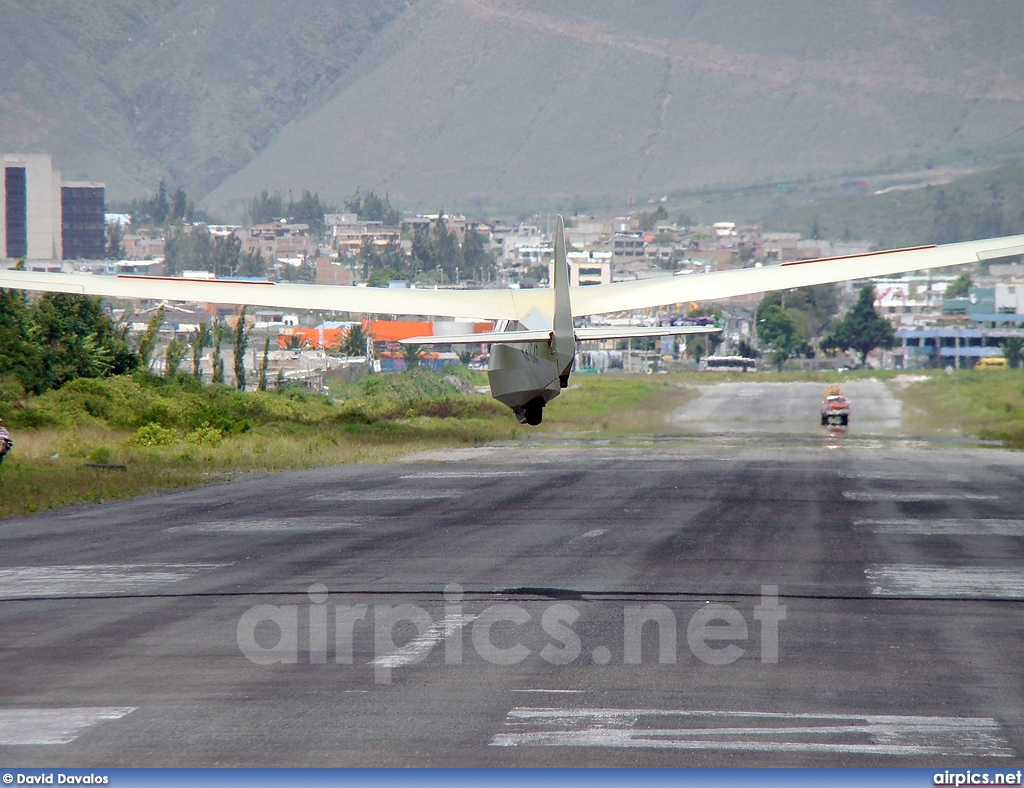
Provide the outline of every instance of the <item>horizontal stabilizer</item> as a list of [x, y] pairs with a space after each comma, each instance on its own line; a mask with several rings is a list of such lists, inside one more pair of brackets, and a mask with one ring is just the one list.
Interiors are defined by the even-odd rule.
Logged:
[[409, 345], [438, 345], [461, 344], [512, 344], [532, 342], [548, 342], [552, 334], [551, 330], [528, 330], [524, 331], [486, 332], [473, 334], [421, 336], [399, 340], [400, 344]]
[[723, 329], [713, 326], [598, 326], [574, 329], [578, 341], [619, 339], [716, 333]]
[[[551, 330], [523, 330], [525, 331], [487, 332], [473, 334], [420, 336], [399, 340], [401, 344], [412, 345], [489, 344], [514, 344], [530, 342], [548, 342], [551, 337]], [[712, 326], [599, 326], [574, 329], [576, 341], [615, 339], [622, 339], [634, 337], [653, 337], [716, 333], [722, 329]]]

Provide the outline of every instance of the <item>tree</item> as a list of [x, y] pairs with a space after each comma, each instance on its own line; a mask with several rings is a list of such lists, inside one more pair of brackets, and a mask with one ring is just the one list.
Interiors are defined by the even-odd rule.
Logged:
[[267, 391], [267, 376], [269, 361], [269, 351], [271, 338], [269, 332], [265, 339], [261, 363], [259, 370], [259, 374], [257, 391]]
[[125, 255], [125, 251], [122, 243], [123, 239], [123, 233], [120, 223], [115, 221], [110, 223], [106, 226], [107, 246], [106, 244], [105, 255], [107, 259], [118, 260], [124, 259]]
[[947, 288], [944, 294], [945, 299], [963, 298], [968, 296], [970, 288], [973, 284], [971, 276], [966, 273], [961, 273]]
[[221, 353], [221, 344], [224, 338], [225, 331], [225, 327], [222, 321], [218, 318], [213, 330], [212, 371], [211, 382], [217, 384], [224, 384], [224, 368], [223, 359]]
[[252, 250], [241, 255], [238, 259], [236, 274], [241, 277], [262, 278], [266, 276], [266, 262], [261, 254], [258, 250]]
[[652, 211], [639, 213], [636, 217], [638, 221], [639, 229], [646, 232], [653, 230], [659, 221], [666, 221], [669, 217], [663, 205], [659, 204], [656, 209]]
[[165, 308], [161, 305], [151, 317], [148, 323], [147, 327], [139, 341], [136, 352], [141, 366], [145, 369], [149, 368], [159, 335], [159, 331], [165, 320]]
[[402, 357], [406, 370], [409, 370], [420, 365], [420, 364], [425, 357], [425, 353], [421, 346], [412, 344], [407, 344], [402, 346]]
[[254, 224], [265, 224], [285, 216], [281, 195], [278, 191], [271, 196], [265, 189], [259, 196], [252, 199], [248, 206], [248, 218]]
[[24, 291], [0, 290], [0, 377], [12, 376], [18, 380], [23, 389], [39, 393], [45, 389], [45, 364], [43, 347], [35, 340], [36, 329], [32, 315], [32, 311]]
[[759, 338], [773, 349], [772, 361], [781, 370], [783, 364], [793, 352], [804, 345], [805, 339], [803, 328], [793, 315], [786, 309], [777, 305], [768, 305], [760, 314], [757, 325], [757, 331]]
[[318, 193], [312, 193], [304, 190], [298, 203], [290, 200], [286, 213], [291, 221], [308, 224], [312, 232], [317, 236], [322, 236], [324, 229], [324, 218], [326, 213], [334, 213], [335, 207], [324, 203], [320, 199]]
[[197, 380], [201, 380], [201, 363], [202, 353], [204, 349], [212, 344], [212, 333], [207, 324], [201, 323], [192, 337], [191, 342], [193, 369], [193, 375]]
[[1021, 366], [1022, 355], [1024, 355], [1024, 338], [1018, 337], [1008, 337], [1002, 344], [1003, 353], [1010, 368], [1015, 368]]
[[115, 374], [126, 374], [137, 368], [138, 360], [127, 340], [127, 324], [114, 323], [103, 309], [101, 299], [71, 294], [46, 294], [32, 304], [22, 292], [0, 290], [0, 376], [14, 377], [24, 390], [40, 393], [79, 377], [99, 377]]
[[785, 308], [803, 329], [805, 338], [809, 339], [820, 336], [829, 326], [839, 310], [839, 303], [836, 286], [831, 283], [812, 287], [805, 287], [787, 291], [776, 291], [766, 294], [758, 306], [756, 319], [761, 320], [765, 309], [773, 304]]
[[822, 345], [827, 348], [853, 349], [861, 353], [861, 365], [865, 365], [867, 354], [876, 348], [891, 348], [895, 341], [895, 334], [892, 326], [878, 315], [874, 307], [875, 293], [872, 285], [867, 285], [861, 290], [857, 301], [848, 313], [835, 326], [833, 331]]
[[463, 262], [468, 275], [475, 273], [482, 270], [482, 281], [486, 281], [493, 265], [493, 258], [485, 246], [485, 239], [474, 227], [466, 230], [463, 240], [462, 249]]
[[343, 346], [344, 353], [349, 356], [362, 356], [367, 355], [367, 346], [370, 340], [368, 333], [364, 330], [361, 324], [356, 324], [347, 332]]
[[235, 329], [234, 352], [234, 371], [236, 379], [236, 387], [240, 390], [244, 391], [246, 386], [246, 374], [244, 364], [244, 355], [248, 345], [249, 332], [246, 327], [246, 308], [244, 305], [238, 317]]
[[177, 374], [178, 368], [188, 352], [188, 346], [186, 342], [179, 340], [175, 336], [168, 344], [165, 355], [165, 360], [164, 377], [168, 379], [172, 378]]

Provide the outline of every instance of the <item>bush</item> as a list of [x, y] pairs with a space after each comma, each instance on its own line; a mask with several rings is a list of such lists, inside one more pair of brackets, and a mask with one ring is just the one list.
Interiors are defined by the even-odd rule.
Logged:
[[215, 446], [219, 444], [223, 437], [222, 431], [209, 425], [208, 423], [204, 423], [187, 434], [185, 439], [187, 443], [198, 446]]
[[165, 446], [174, 444], [179, 442], [178, 434], [175, 431], [167, 429], [155, 423], [149, 423], [139, 428], [127, 441], [130, 444], [145, 447]]
[[107, 446], [102, 446], [94, 449], [89, 453], [87, 458], [89, 462], [100, 464], [109, 464], [111, 457], [111, 450]]

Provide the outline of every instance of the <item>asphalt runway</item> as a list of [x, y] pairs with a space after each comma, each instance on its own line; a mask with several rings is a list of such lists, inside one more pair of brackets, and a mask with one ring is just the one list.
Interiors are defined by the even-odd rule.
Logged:
[[918, 448], [916, 444], [809, 441], [801, 431], [791, 445], [763, 448], [731, 445], [708, 437], [641, 448], [500, 446], [432, 453], [409, 462], [285, 473], [0, 521], [0, 758], [6, 766], [412, 766], [416, 765], [661, 766], [841, 765], [1016, 768], [1024, 751], [1024, 511], [1023, 455], [995, 449]]
[[[676, 425], [703, 432], [768, 433], [789, 433], [816, 434], [820, 432], [820, 410], [825, 386], [818, 383], [801, 382], [783, 383], [724, 383], [700, 387], [702, 396], [671, 412], [671, 419]], [[842, 391], [851, 401], [850, 425], [860, 434], [899, 434], [901, 423], [901, 403], [880, 380], [853, 380], [842, 385]]]

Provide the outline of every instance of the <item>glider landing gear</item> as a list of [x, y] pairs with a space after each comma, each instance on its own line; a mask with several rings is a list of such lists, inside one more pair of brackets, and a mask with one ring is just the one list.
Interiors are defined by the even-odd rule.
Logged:
[[536, 426], [542, 423], [543, 411], [545, 403], [542, 399], [538, 397], [526, 403], [521, 409], [515, 410], [515, 414], [518, 422], [527, 424], [532, 426]]

